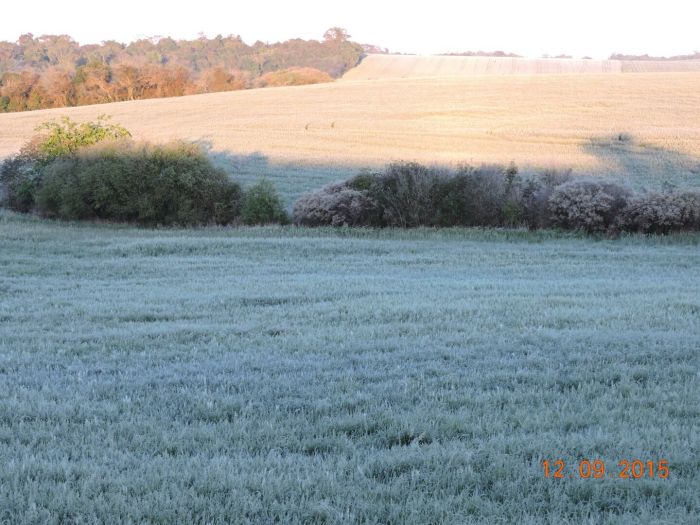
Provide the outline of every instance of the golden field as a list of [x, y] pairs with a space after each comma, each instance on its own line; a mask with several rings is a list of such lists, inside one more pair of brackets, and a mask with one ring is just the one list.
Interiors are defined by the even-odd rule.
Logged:
[[561, 59], [545, 58], [537, 59], [510, 57], [417, 56], [407, 55], [368, 55], [359, 66], [345, 73], [344, 80], [370, 80], [394, 78], [404, 78], [488, 75], [537, 74], [590, 74], [642, 72], [700, 72], [700, 60], [674, 60], [654, 61], [571, 59]]
[[[181, 139], [205, 142], [233, 168], [257, 177], [257, 170], [279, 180], [287, 174], [308, 189], [341, 172], [401, 159], [438, 163], [515, 162], [524, 168], [569, 167], [580, 173], [617, 175], [647, 184], [667, 180], [700, 186], [700, 72], [684, 72], [557, 74], [449, 74], [442, 66], [443, 76], [423, 77], [418, 73], [394, 79], [384, 56], [380, 65], [371, 57], [339, 82], [299, 87], [262, 89], [0, 115], [0, 157], [17, 151], [42, 121], [66, 115], [76, 120], [93, 119], [105, 112], [132, 131], [136, 138], [154, 141]], [[352, 80], [378, 72], [385, 77], [374, 80]], [[445, 58], [474, 62], [462, 57], [430, 57], [437, 63]], [[394, 57], [400, 70], [403, 57]]]

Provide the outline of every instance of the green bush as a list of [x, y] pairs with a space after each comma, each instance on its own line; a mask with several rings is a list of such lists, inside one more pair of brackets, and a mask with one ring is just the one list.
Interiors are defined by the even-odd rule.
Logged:
[[26, 213], [30, 212], [34, 207], [36, 189], [41, 179], [41, 169], [31, 157], [23, 150], [22, 152], [5, 160], [0, 167], [0, 194], [2, 204], [15, 211]]
[[152, 225], [168, 225], [229, 224], [240, 215], [241, 188], [229, 179], [225, 172], [214, 167], [200, 147], [180, 142], [164, 145], [141, 144], [124, 140], [104, 143], [80, 149], [70, 156], [58, 158], [44, 168], [43, 181], [37, 192], [36, 210], [44, 216], [75, 220], [98, 219]]
[[274, 187], [269, 181], [261, 180], [246, 191], [243, 198], [243, 202], [241, 212], [241, 217], [244, 223], [250, 225], [255, 225], [276, 223], [285, 224], [290, 221], [280, 199]]
[[99, 116], [96, 122], [77, 123], [65, 118], [44, 123], [37, 127], [36, 131], [42, 132], [23, 147], [19, 154], [6, 159], [0, 167], [0, 186], [3, 204], [16, 211], [26, 213], [34, 210], [37, 190], [41, 185], [45, 167], [56, 159], [72, 155], [80, 148], [102, 142], [130, 137], [130, 133], [121, 126], [109, 123], [107, 116]]
[[45, 122], [38, 127], [37, 131], [46, 131], [34, 145], [38, 157], [41, 162], [47, 163], [58, 157], [64, 157], [72, 154], [82, 147], [89, 146], [106, 141], [123, 139], [131, 137], [130, 132], [120, 125], [108, 123], [109, 117], [101, 114], [95, 122], [76, 123], [67, 117], [54, 121]]
[[399, 227], [413, 227], [431, 224], [435, 216], [434, 195], [441, 173], [437, 170], [412, 162], [407, 163], [391, 163], [384, 172], [378, 175], [368, 191], [368, 196], [377, 203], [382, 211], [381, 221], [383, 226]]
[[519, 198], [520, 192], [516, 169], [512, 167], [487, 166], [478, 168], [466, 166], [459, 169], [454, 174], [444, 175], [437, 180], [437, 189], [434, 200], [435, 206], [435, 215], [434, 224], [440, 226], [490, 226], [494, 227], [516, 225], [520, 223], [522, 212]]

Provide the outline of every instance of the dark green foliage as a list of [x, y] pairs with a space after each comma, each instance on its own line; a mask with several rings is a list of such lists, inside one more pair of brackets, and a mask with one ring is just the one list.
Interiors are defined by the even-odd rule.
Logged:
[[277, 192], [274, 187], [269, 181], [261, 180], [245, 192], [241, 212], [241, 218], [244, 223], [250, 225], [259, 225], [276, 223], [285, 224], [289, 222], [289, 219]]
[[346, 186], [354, 190], [361, 191], [367, 191], [371, 189], [374, 184], [376, 180], [377, 174], [370, 172], [363, 172], [353, 177], [347, 181]]
[[45, 168], [43, 182], [37, 193], [37, 210], [44, 216], [75, 220], [96, 219], [152, 225], [166, 225], [229, 224], [240, 215], [241, 188], [229, 179], [225, 172], [214, 167], [199, 146], [179, 142], [166, 145], [139, 144], [128, 141], [121, 141], [97, 145], [79, 150], [74, 156], [57, 159]]
[[34, 206], [35, 192], [41, 172], [25, 151], [5, 160], [0, 168], [0, 196], [3, 204], [13, 210], [24, 213], [30, 212]]
[[518, 172], [510, 172], [500, 167], [494, 166], [475, 168], [467, 166], [460, 169], [454, 174], [442, 177], [438, 182], [439, 191], [435, 198], [436, 212], [435, 224], [441, 226], [501, 226], [518, 224], [521, 213], [520, 206], [516, 198], [515, 178]]
[[435, 192], [442, 174], [436, 170], [417, 163], [393, 163], [388, 166], [385, 172], [376, 177], [375, 182], [370, 188], [369, 196], [377, 202], [382, 211], [382, 222], [384, 226], [407, 227], [413, 227], [431, 224], [435, 217], [434, 210]]

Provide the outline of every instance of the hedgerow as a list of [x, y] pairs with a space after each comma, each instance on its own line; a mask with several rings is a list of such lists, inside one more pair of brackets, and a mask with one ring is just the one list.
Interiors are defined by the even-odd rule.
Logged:
[[574, 179], [569, 171], [548, 171], [536, 176], [522, 176], [514, 165], [506, 166], [461, 167], [451, 170], [426, 166], [416, 163], [393, 163], [380, 172], [362, 174], [346, 181], [335, 182], [317, 191], [301, 196], [295, 204], [293, 218], [294, 224], [310, 226], [339, 225], [378, 227], [452, 226], [554, 228], [583, 231], [588, 233], [625, 231], [649, 233], [665, 233], [684, 230], [700, 230], [700, 190], [676, 190], [663, 193], [637, 194], [629, 188], [609, 181], [592, 179]]

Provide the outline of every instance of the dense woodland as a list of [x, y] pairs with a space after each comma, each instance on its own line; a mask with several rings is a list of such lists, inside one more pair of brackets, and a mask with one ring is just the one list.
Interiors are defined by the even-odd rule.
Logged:
[[81, 45], [67, 35], [45, 35], [36, 38], [31, 34], [22, 35], [16, 43], [0, 42], [0, 112], [9, 112], [224, 91], [279, 85], [291, 85], [329, 81], [341, 75], [360, 61], [364, 51], [363, 46], [350, 41], [347, 32], [340, 28], [331, 28], [325, 33], [322, 41], [297, 39], [271, 44], [260, 42], [248, 45], [238, 36], [176, 40], [169, 38], [142, 39], [127, 45], [114, 41], [106, 41], [99, 45]]

